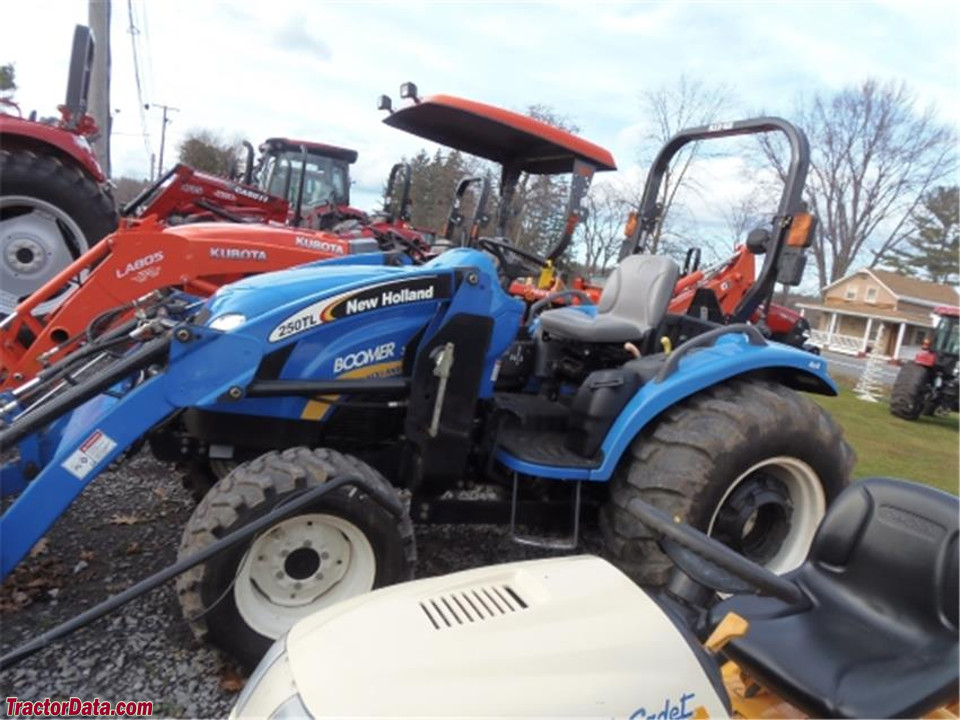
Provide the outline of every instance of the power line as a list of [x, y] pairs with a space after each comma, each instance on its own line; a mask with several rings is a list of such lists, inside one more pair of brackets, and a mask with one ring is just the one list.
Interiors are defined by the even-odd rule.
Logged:
[[143, 56], [145, 69], [144, 80], [148, 96], [152, 96], [152, 92], [154, 88], [154, 70], [152, 62], [151, 40], [148, 19], [148, 7], [146, 1], [140, 6], [141, 17], [143, 46], [141, 50]]
[[132, 0], [127, 0], [129, 27], [128, 31], [131, 36], [131, 43], [137, 92], [138, 96], [138, 105], [145, 150], [148, 156], [152, 155], [152, 149], [150, 145], [149, 136], [145, 111], [146, 107], [143, 98], [140, 70], [139, 56], [137, 44], [137, 39], [139, 32], [134, 23], [133, 7]]

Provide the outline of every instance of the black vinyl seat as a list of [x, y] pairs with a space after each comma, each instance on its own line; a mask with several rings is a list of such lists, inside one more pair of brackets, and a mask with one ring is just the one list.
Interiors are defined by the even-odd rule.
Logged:
[[823, 520], [804, 564], [787, 576], [796, 582], [810, 602], [796, 607], [776, 599], [739, 595], [714, 606], [711, 615], [716, 621], [732, 610], [749, 621], [748, 634], [729, 643], [723, 652], [762, 685], [814, 717], [918, 717], [958, 696], [958, 498], [920, 485], [888, 479], [869, 479], [854, 484], [839, 496]]

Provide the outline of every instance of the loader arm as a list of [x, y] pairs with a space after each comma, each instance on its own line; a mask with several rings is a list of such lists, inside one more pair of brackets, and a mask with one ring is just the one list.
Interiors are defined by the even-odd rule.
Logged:
[[[0, 389], [9, 389], [29, 380], [48, 365], [72, 352], [84, 341], [87, 328], [93, 319], [116, 308], [125, 308], [113, 321], [121, 322], [131, 316], [137, 303], [159, 289], [176, 288], [199, 297], [209, 297], [221, 286], [248, 276], [321, 260], [379, 249], [372, 239], [347, 239], [323, 232], [259, 226], [250, 227], [216, 224], [167, 228], [149, 220], [136, 228], [119, 230], [85, 254], [18, 306], [0, 325]], [[42, 318], [33, 314], [38, 306], [61, 294], [69, 283], [76, 287], [59, 306]]]
[[[43, 407], [26, 412], [0, 433], [0, 448], [19, 447], [20, 461], [9, 461], [0, 468], [0, 495], [20, 494], [0, 519], [0, 579], [7, 575], [66, 509], [95, 478], [149, 430], [185, 406], [203, 407], [219, 402], [231, 387], [245, 387], [252, 379], [261, 356], [261, 346], [249, 336], [222, 333], [199, 327], [181, 326], [176, 340], [165, 335], [150, 341], [123, 358], [109, 371], [94, 377], [90, 384], [76, 386]], [[167, 368], [134, 385], [130, 376], [164, 361], [170, 350]], [[49, 425], [44, 422], [49, 415], [55, 418]], [[39, 451], [45, 445], [49, 454]]]

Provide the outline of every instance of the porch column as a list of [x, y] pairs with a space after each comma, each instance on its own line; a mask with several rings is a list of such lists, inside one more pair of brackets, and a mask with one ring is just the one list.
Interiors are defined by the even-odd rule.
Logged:
[[862, 352], [866, 352], [869, 344], [870, 339], [870, 335], [872, 328], [872, 317], [868, 317], [868, 319], [862, 344], [861, 349]]
[[826, 345], [828, 348], [832, 343], [832, 337], [836, 327], [837, 313], [833, 312], [831, 315], [829, 326], [827, 334]]
[[897, 337], [893, 354], [893, 359], [898, 361], [900, 351], [902, 344], [903, 338], [905, 333], [906, 323], [901, 323], [899, 329]]

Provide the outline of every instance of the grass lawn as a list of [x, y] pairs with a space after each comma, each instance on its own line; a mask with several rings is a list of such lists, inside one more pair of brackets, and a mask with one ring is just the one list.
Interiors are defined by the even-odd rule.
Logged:
[[958, 429], [958, 415], [954, 413], [944, 417], [923, 417], [914, 423], [891, 416], [886, 400], [873, 404], [859, 400], [853, 393], [850, 386], [843, 386], [839, 397], [809, 396], [820, 404], [843, 426], [846, 438], [856, 451], [858, 458], [853, 477], [888, 476], [919, 481], [958, 495], [960, 480], [960, 433]]

